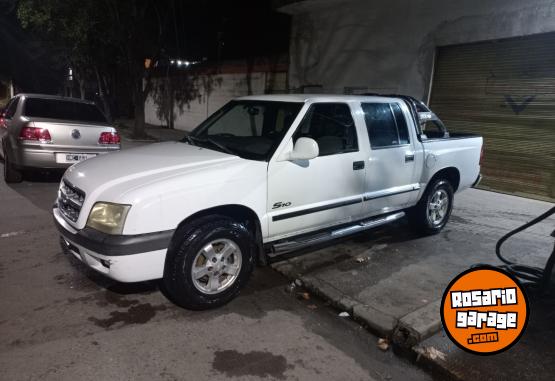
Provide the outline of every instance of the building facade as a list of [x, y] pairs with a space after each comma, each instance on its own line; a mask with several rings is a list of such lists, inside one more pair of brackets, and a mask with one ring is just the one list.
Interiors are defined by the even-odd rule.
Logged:
[[396, 93], [412, 95], [429, 103], [451, 131], [475, 132], [484, 136], [486, 153], [483, 161], [484, 187], [491, 189], [554, 201], [555, 194], [555, 2], [551, 0], [388, 0], [316, 0], [282, 1], [277, 10], [292, 15], [290, 54], [289, 87], [301, 92], [352, 93]]
[[[234, 98], [250, 94], [282, 93], [287, 91], [287, 64], [257, 64], [250, 67], [243, 63], [232, 64], [228, 63], [215, 68], [191, 74], [192, 82], [192, 91], [196, 94], [186, 102], [176, 102], [174, 109], [174, 128], [187, 131], [191, 131], [209, 116]], [[147, 123], [161, 126], [168, 124], [160, 115], [159, 108], [154, 94], [150, 94], [145, 105], [145, 119]], [[179, 80], [173, 80], [174, 85], [179, 87]], [[165, 79], [159, 76], [158, 80]]]

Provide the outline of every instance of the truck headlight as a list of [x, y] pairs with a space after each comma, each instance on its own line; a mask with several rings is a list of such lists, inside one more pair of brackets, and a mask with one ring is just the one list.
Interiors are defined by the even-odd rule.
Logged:
[[102, 202], [98, 202], [94, 204], [87, 221], [87, 226], [108, 234], [117, 235], [122, 234], [125, 221], [131, 205], [125, 205]]

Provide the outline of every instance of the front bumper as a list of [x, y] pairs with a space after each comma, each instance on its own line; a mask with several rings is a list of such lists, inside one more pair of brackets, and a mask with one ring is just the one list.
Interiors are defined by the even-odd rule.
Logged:
[[91, 268], [113, 279], [123, 282], [136, 282], [162, 278], [167, 248], [175, 230], [135, 235], [110, 235], [87, 227], [81, 230], [74, 229], [61, 215], [59, 209], [55, 205], [53, 212], [55, 224], [61, 235], [61, 242], [64, 252], [73, 254], [77, 258]]

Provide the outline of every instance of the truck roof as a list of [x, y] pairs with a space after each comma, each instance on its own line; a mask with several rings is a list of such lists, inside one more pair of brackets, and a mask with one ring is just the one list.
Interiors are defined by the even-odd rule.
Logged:
[[339, 102], [358, 101], [373, 101], [380, 100], [382, 101], [394, 99], [402, 99], [394, 96], [364, 95], [348, 95], [326, 94], [266, 94], [264, 95], [254, 95], [239, 97], [238, 100], [260, 100], [267, 101], [290, 102], [301, 102], [303, 103], [311, 101], [311, 102], [318, 101], [335, 101]]

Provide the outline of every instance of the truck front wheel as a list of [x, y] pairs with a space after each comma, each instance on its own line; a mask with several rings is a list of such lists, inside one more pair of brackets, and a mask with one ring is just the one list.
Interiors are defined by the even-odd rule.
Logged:
[[435, 234], [440, 232], [448, 222], [452, 209], [454, 192], [452, 186], [447, 180], [441, 179], [436, 179], [427, 187], [426, 191], [416, 206], [413, 207], [407, 211], [410, 223], [414, 229], [423, 234]]
[[167, 292], [172, 301], [185, 308], [196, 310], [208, 309], [223, 305], [235, 297], [243, 286], [247, 283], [254, 266], [252, 235], [244, 225], [224, 216], [207, 216], [194, 222], [177, 232], [171, 246], [168, 250], [163, 281]]

